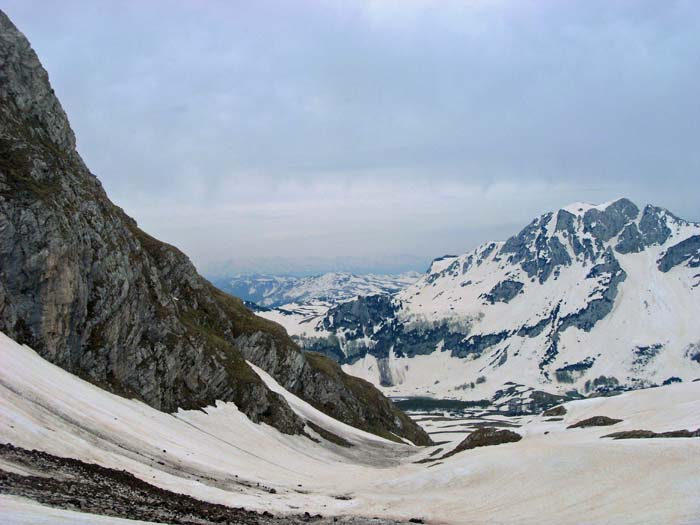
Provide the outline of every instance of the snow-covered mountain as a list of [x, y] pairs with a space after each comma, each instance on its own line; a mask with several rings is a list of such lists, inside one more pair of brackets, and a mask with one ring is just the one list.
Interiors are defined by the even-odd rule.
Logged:
[[315, 334], [308, 339], [304, 333], [311, 331], [325, 317], [329, 310], [345, 302], [352, 301], [358, 297], [394, 294], [417, 281], [422, 275], [416, 272], [408, 272], [396, 275], [383, 275], [369, 274], [359, 275], [342, 272], [333, 272], [317, 276], [305, 277], [255, 275], [251, 276], [239, 276], [223, 279], [215, 279], [214, 283], [221, 289], [244, 299], [249, 307], [260, 316], [281, 324], [296, 341], [309, 350], [318, 350], [324, 353], [330, 353], [337, 361], [343, 361], [344, 357], [337, 345], [327, 346], [325, 338], [321, 338], [321, 348], [314, 348], [317, 341]]
[[396, 294], [361, 297], [330, 309], [326, 315], [312, 323], [286, 327], [305, 347], [320, 350], [341, 361], [346, 371], [372, 381], [391, 395], [426, 395], [467, 399], [519, 400], [536, 397], [535, 391], [574, 396], [614, 390], [644, 387], [697, 378], [700, 368], [700, 224], [682, 220], [664, 209], [649, 205], [641, 209], [626, 198], [602, 205], [574, 204], [536, 218], [519, 233], [504, 242], [487, 243], [466, 254], [437, 258], [423, 278]]
[[292, 304], [305, 304], [319, 302], [337, 304], [354, 298], [359, 295], [392, 294], [415, 282], [421, 275], [416, 272], [408, 272], [396, 275], [382, 275], [370, 274], [360, 275], [344, 272], [329, 272], [321, 275], [304, 277], [260, 275], [237, 275], [232, 277], [215, 279], [215, 284], [225, 291], [243, 299], [264, 307], [275, 307]]

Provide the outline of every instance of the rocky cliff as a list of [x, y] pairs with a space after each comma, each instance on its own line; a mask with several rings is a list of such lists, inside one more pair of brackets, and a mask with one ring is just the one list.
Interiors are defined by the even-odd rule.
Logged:
[[65, 114], [33, 49], [4, 13], [0, 12], [0, 330], [37, 350], [44, 358], [111, 391], [138, 398], [162, 411], [203, 407], [218, 400], [232, 401], [254, 421], [268, 423], [287, 433], [302, 433], [304, 424], [280, 396], [270, 391], [246, 363], [247, 358], [268, 371], [292, 392], [344, 422], [396, 440], [395, 434], [421, 444], [430, 443], [427, 435], [367, 382], [344, 375], [336, 365], [322, 356], [302, 354], [280, 326], [253, 315], [240, 300], [222, 293], [201, 277], [184, 254], [142, 232], [134, 221], [109, 200], [98, 179], [91, 174], [76, 151], [75, 138]]

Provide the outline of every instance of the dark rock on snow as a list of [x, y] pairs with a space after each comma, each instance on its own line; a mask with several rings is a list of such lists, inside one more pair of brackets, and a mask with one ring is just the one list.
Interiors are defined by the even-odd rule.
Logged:
[[561, 405], [559, 405], [543, 412], [542, 415], [546, 417], [554, 417], [566, 415], [567, 411], [565, 407]]
[[658, 260], [658, 267], [660, 271], [667, 272], [676, 266], [685, 263], [691, 268], [700, 267], [700, 235], [696, 235], [690, 237], [667, 249], [662, 257]]
[[510, 280], [504, 280], [496, 285], [489, 293], [484, 296], [485, 299], [492, 304], [499, 302], [507, 303], [516, 296], [523, 289], [524, 284], [518, 281]]
[[610, 438], [618, 440], [621, 439], [635, 439], [658, 438], [689, 438], [700, 437], [700, 429], [693, 431], [684, 429], [673, 431], [663, 432], [659, 433], [647, 430], [636, 430], [616, 432], [601, 437], [604, 438]]
[[480, 447], [490, 446], [520, 441], [523, 438], [519, 434], [510, 430], [498, 430], [494, 428], [484, 427], [476, 430], [471, 433], [454, 449], [440, 457], [439, 459], [444, 459], [466, 450], [468, 450]]
[[615, 419], [604, 416], [594, 416], [577, 422], [567, 427], [568, 429], [577, 428], [597, 427], [602, 426], [608, 426], [616, 424], [622, 421], [621, 419]]

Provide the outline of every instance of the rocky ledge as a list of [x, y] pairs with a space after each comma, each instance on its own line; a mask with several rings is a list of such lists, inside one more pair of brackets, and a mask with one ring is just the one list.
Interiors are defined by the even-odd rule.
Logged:
[[602, 438], [623, 439], [638, 439], [661, 438], [695, 438], [700, 437], [700, 429], [693, 431], [683, 429], [674, 431], [662, 432], [659, 433], [647, 430], [634, 430], [617, 432], [602, 436]]

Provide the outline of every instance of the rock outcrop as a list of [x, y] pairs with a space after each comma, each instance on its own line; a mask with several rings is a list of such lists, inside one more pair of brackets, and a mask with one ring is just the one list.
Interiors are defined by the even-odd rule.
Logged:
[[662, 432], [657, 432], [646, 430], [634, 430], [617, 432], [602, 436], [600, 438], [611, 438], [616, 440], [625, 439], [640, 439], [663, 438], [696, 438], [700, 437], [700, 429], [693, 431], [685, 429]]
[[518, 442], [522, 439], [521, 435], [508, 429], [501, 430], [489, 427], [484, 427], [477, 429], [468, 435], [457, 447], [445, 454], [440, 459], [445, 459], [463, 451], [481, 447], [498, 445], [508, 443]]
[[109, 200], [98, 179], [87, 169], [76, 149], [75, 138], [67, 118], [50, 85], [48, 76], [28, 42], [4, 13], [0, 12], [0, 330], [21, 343], [29, 344], [45, 358], [67, 370], [116, 393], [137, 398], [162, 411], [209, 406], [217, 400], [232, 401], [253, 421], [268, 423], [287, 433], [302, 433], [304, 424], [281, 397], [269, 390], [246, 362], [246, 358], [256, 363], [310, 403], [344, 422], [397, 440], [399, 435], [420, 444], [430, 443], [429, 436], [367, 383], [347, 376], [325, 357], [305, 357], [279, 325], [253, 315], [240, 300], [221, 292], [200, 276], [181, 251], [157, 240], [140, 230], [137, 223]]
[[610, 426], [623, 421], [620, 419], [611, 418], [606, 416], [594, 416], [583, 420], [579, 421], [567, 427], [568, 429], [581, 428], [595, 427], [606, 426]]
[[553, 417], [562, 416], [566, 414], [567, 412], [566, 408], [562, 405], [557, 406], [543, 412], [541, 416], [548, 417]]

